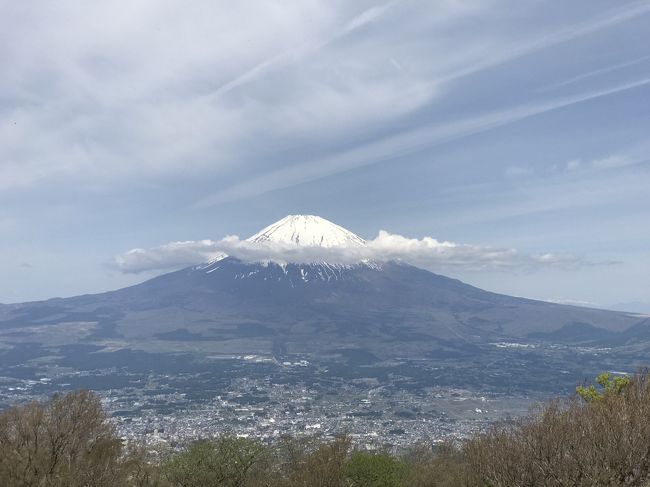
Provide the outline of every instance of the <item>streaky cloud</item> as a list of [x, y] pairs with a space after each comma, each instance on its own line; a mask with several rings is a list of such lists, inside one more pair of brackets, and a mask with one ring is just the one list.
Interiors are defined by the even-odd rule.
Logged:
[[650, 60], [650, 56], [644, 56], [634, 59], [595, 70], [589, 71], [581, 74], [547, 86], [537, 91], [544, 92], [549, 91], [576, 83], [586, 79], [598, 76], [640, 64]]
[[383, 162], [427, 149], [448, 141], [459, 139], [520, 121], [524, 119], [576, 104], [622, 92], [650, 84], [650, 76], [600, 90], [594, 90], [571, 96], [567, 96], [539, 102], [523, 104], [503, 110], [499, 110], [445, 124], [427, 126], [363, 145], [339, 154], [286, 167], [250, 179], [204, 198], [194, 203], [193, 208], [204, 208], [259, 195], [313, 181], [361, 167]]
[[247, 83], [255, 80], [261, 77], [269, 70], [295, 62], [310, 54], [314, 53], [346, 35], [374, 21], [383, 15], [386, 9], [396, 2], [391, 2], [384, 5], [372, 7], [364, 11], [349, 21], [345, 27], [339, 30], [328, 37], [318, 42], [298, 47], [282, 52], [263, 61], [231, 80], [209, 94], [206, 101], [213, 102], [221, 96]]

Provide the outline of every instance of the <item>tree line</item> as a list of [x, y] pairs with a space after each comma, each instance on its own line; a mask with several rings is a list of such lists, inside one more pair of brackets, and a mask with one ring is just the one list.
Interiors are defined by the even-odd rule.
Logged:
[[0, 412], [0, 485], [11, 487], [115, 487], [408, 487], [459, 486], [463, 487], [564, 486], [650, 486], [650, 379], [646, 372], [627, 377], [599, 376], [594, 385], [578, 387], [573, 397], [553, 400], [521, 419], [501, 423], [456, 444], [416, 445], [400, 456], [385, 451], [369, 452], [355, 449], [347, 436], [327, 440], [315, 438], [284, 438], [270, 446], [253, 439], [228, 436], [199, 440], [178, 451], [155, 449], [121, 441], [96, 395], [86, 390], [55, 396], [46, 403], [33, 402]]

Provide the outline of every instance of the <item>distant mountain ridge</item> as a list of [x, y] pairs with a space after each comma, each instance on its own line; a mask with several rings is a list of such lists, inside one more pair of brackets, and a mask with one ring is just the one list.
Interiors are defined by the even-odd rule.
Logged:
[[644, 302], [629, 302], [625, 303], [618, 303], [608, 307], [608, 309], [619, 311], [634, 313], [638, 313], [650, 315], [650, 303]]

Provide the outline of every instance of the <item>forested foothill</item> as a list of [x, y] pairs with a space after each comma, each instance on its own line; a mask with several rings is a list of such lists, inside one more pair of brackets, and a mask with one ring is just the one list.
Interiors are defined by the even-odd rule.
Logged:
[[344, 434], [335, 438], [284, 438], [272, 445], [253, 439], [226, 435], [215, 438], [199, 439], [188, 445], [166, 446], [126, 443], [121, 440], [97, 397], [92, 392], [82, 391], [54, 396], [50, 402], [21, 405], [0, 412], [0, 485], [70, 487], [92, 486], [229, 487], [336, 487], [375, 486], [379, 487], [474, 486], [648, 486], [650, 481], [650, 381], [647, 371], [630, 377], [601, 374], [592, 385], [579, 386], [572, 397], [554, 400], [540, 406], [524, 418], [498, 424], [461, 442], [420, 444], [398, 454], [388, 450], [365, 451]]

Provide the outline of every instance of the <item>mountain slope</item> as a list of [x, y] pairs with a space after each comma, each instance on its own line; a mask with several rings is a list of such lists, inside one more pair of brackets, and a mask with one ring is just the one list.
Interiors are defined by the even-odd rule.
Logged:
[[[318, 355], [341, 349], [363, 349], [381, 359], [405, 356], [425, 358], [441, 348], [469, 349], [486, 343], [542, 339], [561, 341], [598, 342], [609, 336], [640, 328], [643, 336], [646, 325], [640, 317], [629, 314], [554, 304], [496, 294], [399, 262], [360, 262], [353, 264], [309, 263], [305, 264], [249, 263], [225, 256], [210, 263], [187, 268], [157, 277], [138, 285], [107, 293], [4, 307], [0, 315], [0, 340], [8, 346], [20, 342], [91, 343], [103, 346], [194, 352], [204, 354], [253, 353], [270, 354], [278, 351]], [[299, 246], [364, 246], [364, 239], [320, 217], [293, 215], [269, 226], [249, 239], [254, 242], [276, 242]]]

